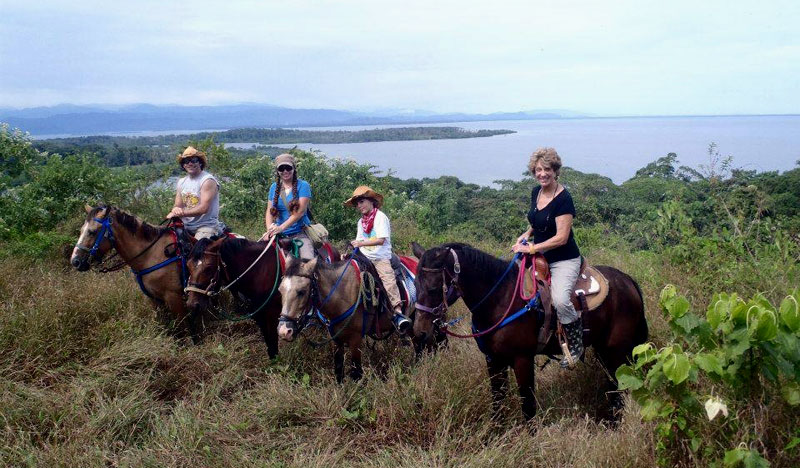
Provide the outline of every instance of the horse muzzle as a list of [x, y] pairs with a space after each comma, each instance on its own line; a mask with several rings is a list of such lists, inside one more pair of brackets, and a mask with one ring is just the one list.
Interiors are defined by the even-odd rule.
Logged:
[[280, 321], [278, 327], [278, 336], [283, 340], [288, 342], [292, 342], [296, 334], [296, 326], [292, 322], [286, 321]]

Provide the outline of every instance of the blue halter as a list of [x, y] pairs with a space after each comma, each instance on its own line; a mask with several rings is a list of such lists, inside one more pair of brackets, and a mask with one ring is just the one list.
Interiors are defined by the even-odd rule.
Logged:
[[106, 237], [114, 248], [115, 246], [115, 241], [109, 220], [106, 218], [101, 219], [99, 218], [92, 218], [97, 222], [101, 224], [100, 232], [98, 234], [92, 247], [88, 248], [77, 244], [75, 247], [79, 250], [88, 252], [89, 256], [93, 258], [96, 258], [99, 247], [105, 237]]

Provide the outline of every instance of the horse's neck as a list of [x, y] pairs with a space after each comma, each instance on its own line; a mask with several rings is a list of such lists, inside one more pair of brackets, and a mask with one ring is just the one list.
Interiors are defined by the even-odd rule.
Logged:
[[[112, 230], [115, 241], [115, 247], [121, 258], [127, 262], [129, 266], [135, 270], [141, 270], [151, 266], [161, 260], [165, 259], [163, 248], [160, 244], [164, 242], [165, 236], [163, 236], [153, 244], [153, 239], [148, 240], [136, 235], [118, 222], [114, 217], [114, 222], [112, 226]], [[141, 231], [141, 225], [137, 228], [137, 232]], [[142, 254], [145, 249], [149, 250]]]
[[[251, 277], [253, 270], [259, 270], [267, 274], [274, 273], [276, 257], [275, 253], [270, 251], [264, 252], [264, 246], [256, 242], [250, 242], [241, 250], [232, 254], [227, 253], [223, 248], [219, 248], [221, 253], [219, 258], [224, 262], [224, 268], [227, 275], [226, 282], [232, 282], [252, 266], [246, 277]], [[263, 275], [255, 275], [252, 277], [257, 277], [261, 279], [255, 283], [242, 280], [237, 282], [233, 289], [241, 292], [246, 295], [256, 291], [250, 291], [258, 285], [270, 283], [274, 278], [267, 278]], [[257, 265], [252, 264], [263, 254]], [[273, 244], [269, 250], [278, 248]], [[264, 271], [265, 266], [268, 268]]]
[[[480, 275], [472, 274], [472, 272], [478, 272], [478, 268], [463, 268], [459, 276], [459, 287], [462, 292], [462, 298], [464, 302], [473, 313], [482, 316], [486, 315], [488, 312], [501, 306], [506, 307], [510, 300], [514, 301], [518, 299], [518, 295], [514, 294], [515, 284], [516, 283], [519, 269], [515, 266], [507, 274], [488, 298], [487, 295], [500, 279], [502, 272], [496, 276], [488, 280]], [[474, 309], [477, 305], [478, 309]]]
[[[322, 308], [321, 312], [328, 317], [334, 317], [340, 315], [353, 305], [357, 299], [360, 286], [360, 278], [356, 278], [355, 271], [351, 266], [344, 274], [335, 291], [326, 304]], [[320, 302], [324, 300], [330, 293], [339, 278], [342, 274], [343, 269], [347, 267], [348, 263], [343, 263], [340, 267], [333, 269], [317, 269], [317, 282]]]

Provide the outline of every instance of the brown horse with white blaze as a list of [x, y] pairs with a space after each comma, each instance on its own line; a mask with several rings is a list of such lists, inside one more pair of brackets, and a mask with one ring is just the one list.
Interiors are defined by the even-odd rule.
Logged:
[[386, 338], [393, 332], [392, 313], [389, 308], [378, 305], [376, 310], [372, 310], [361, 299], [361, 286], [362, 278], [358, 264], [352, 259], [331, 263], [318, 262], [316, 258], [309, 261], [294, 259], [288, 260], [285, 275], [279, 287], [282, 300], [282, 307], [278, 331], [281, 339], [291, 342], [299, 333], [305, 324], [306, 314], [312, 307], [318, 308], [331, 336], [330, 340], [334, 348], [334, 370], [338, 383], [344, 380], [344, 346], [350, 348], [351, 358], [350, 377], [356, 380], [360, 379], [363, 373], [361, 361], [361, 345], [365, 336], [380, 339]]
[[183, 261], [178, 252], [177, 233], [173, 228], [153, 226], [120, 209], [105, 205], [91, 207], [85, 206], [87, 215], [80, 231], [80, 235], [70, 258], [70, 264], [79, 271], [86, 271], [94, 264], [101, 263], [104, 257], [111, 249], [115, 249], [121, 261], [112, 267], [100, 271], [114, 271], [126, 266], [132, 268], [140, 288], [156, 307], [166, 307], [182, 332], [182, 326], [185, 325], [193, 339], [197, 340], [197, 327], [193, 320], [187, 320], [187, 312], [183, 298], [184, 278]]
[[[522, 410], [525, 417], [530, 418], [536, 414], [536, 402], [534, 392], [534, 358], [536, 354], [553, 355], [562, 353], [555, 335], [544, 346], [539, 346], [538, 333], [541, 322], [540, 315], [533, 309], [524, 310], [531, 304], [516, 294], [519, 267], [461, 243], [451, 243], [425, 250], [415, 244], [414, 253], [420, 258], [416, 281], [418, 296], [414, 328], [415, 341], [419, 345], [431, 340], [435, 330], [446, 318], [447, 305], [452, 304], [460, 297], [471, 311], [475, 340], [486, 358], [494, 409], [498, 408], [508, 386], [507, 368], [511, 367], [515, 374], [522, 402]], [[608, 295], [595, 310], [583, 313], [583, 324], [589, 335], [584, 337], [586, 346], [593, 346], [600, 361], [612, 376], [617, 368], [628, 360], [634, 347], [646, 341], [648, 333], [641, 291], [635, 281], [625, 273], [609, 266], [596, 266], [608, 281]], [[608, 390], [612, 409], [620, 408], [622, 400], [616, 389], [616, 381], [609, 380]], [[510, 311], [520, 311], [512, 321], [506, 322]], [[539, 280], [539, 288], [548, 288], [547, 284]]]

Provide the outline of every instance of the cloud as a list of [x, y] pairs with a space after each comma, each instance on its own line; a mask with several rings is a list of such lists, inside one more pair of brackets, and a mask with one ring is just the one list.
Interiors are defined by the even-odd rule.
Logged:
[[786, 1], [739, 6], [724, 2], [651, 2], [530, 1], [466, 3], [462, 1], [323, 1], [282, 2], [238, 1], [222, 4], [210, 1], [178, 2], [38, 2], [34, 5], [8, 2], [0, 19], [0, 104], [21, 106], [73, 102], [218, 104], [237, 99], [277, 104], [344, 108], [385, 106], [483, 112], [553, 107], [605, 114], [797, 112], [800, 99], [795, 83], [798, 69], [800, 6]]

